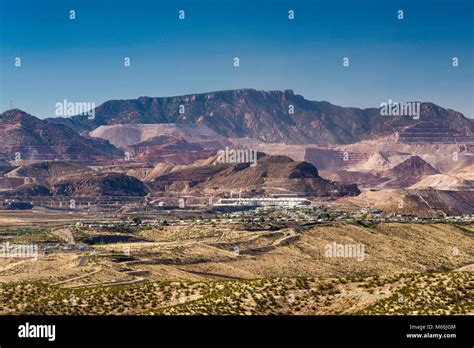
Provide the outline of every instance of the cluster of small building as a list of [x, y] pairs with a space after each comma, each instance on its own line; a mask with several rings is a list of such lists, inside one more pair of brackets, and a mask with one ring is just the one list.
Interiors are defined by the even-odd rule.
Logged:
[[[132, 223], [137, 226], [159, 227], [168, 225], [215, 224], [240, 223], [287, 222], [322, 223], [333, 222], [364, 222], [372, 224], [384, 222], [407, 222], [418, 223], [441, 222], [474, 222], [474, 215], [435, 217], [420, 217], [384, 211], [376, 208], [362, 208], [357, 210], [339, 207], [328, 204], [315, 204], [306, 198], [294, 196], [271, 197], [239, 197], [221, 198], [212, 204], [205, 207], [190, 206], [180, 207], [163, 207], [162, 212], [149, 212], [148, 216], [143, 216], [141, 221]], [[113, 222], [109, 220], [102, 223], [84, 223], [92, 227], [119, 227], [124, 221]], [[157, 219], [158, 215], [162, 218]]]

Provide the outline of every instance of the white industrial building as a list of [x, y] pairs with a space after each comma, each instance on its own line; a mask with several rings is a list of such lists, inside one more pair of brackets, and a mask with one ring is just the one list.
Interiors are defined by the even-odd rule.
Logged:
[[272, 207], [284, 207], [288, 208], [311, 205], [311, 203], [308, 199], [304, 198], [296, 197], [277, 197], [273, 198], [222, 198], [213, 206], [239, 206]]

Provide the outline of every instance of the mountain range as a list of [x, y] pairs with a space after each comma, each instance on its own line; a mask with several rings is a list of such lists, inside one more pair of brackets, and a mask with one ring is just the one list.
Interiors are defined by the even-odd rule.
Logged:
[[82, 133], [91, 131], [100, 126], [120, 124], [192, 124], [206, 126], [225, 138], [252, 138], [269, 143], [306, 144], [346, 144], [391, 134], [395, 131], [419, 123], [432, 122], [454, 130], [464, 136], [472, 136], [474, 132], [474, 121], [465, 117], [460, 113], [449, 109], [445, 109], [432, 103], [420, 103], [420, 120], [405, 116], [381, 116], [378, 108], [363, 109], [337, 106], [325, 101], [314, 101], [308, 100], [290, 90], [280, 91], [259, 91], [252, 89], [240, 89], [170, 97], [143, 97], [127, 100], [110, 100], [95, 108], [95, 116], [92, 120], [86, 116], [75, 116], [68, 118], [54, 118], [49, 121], [64, 124]]
[[[339, 200], [346, 196], [358, 196], [347, 201], [354, 205], [384, 207], [391, 195], [410, 200], [408, 213], [425, 206], [438, 208], [421, 211], [428, 214], [470, 212], [474, 179], [470, 173], [474, 164], [474, 121], [455, 111], [429, 103], [420, 103], [420, 119], [404, 116], [382, 116], [377, 108], [363, 109], [337, 106], [326, 102], [311, 101], [290, 91], [257, 91], [250, 88], [163, 98], [141, 97], [137, 99], [108, 101], [95, 108], [95, 118], [80, 115], [67, 118], [39, 119], [21, 110], [13, 109], [0, 114], [0, 194], [7, 198], [52, 196], [95, 197], [101, 196], [140, 197], [151, 195], [175, 195], [222, 196], [237, 191], [249, 195], [278, 195], [293, 194]], [[227, 147], [237, 149], [252, 149], [259, 156], [255, 167], [245, 163], [216, 163], [216, 153]], [[389, 209], [397, 209], [397, 200], [390, 200]], [[445, 202], [437, 207], [436, 200]]]
[[[189, 163], [194, 160], [208, 157], [209, 152], [200, 150], [215, 150], [229, 145], [229, 139], [247, 139], [262, 143], [307, 144], [348, 144], [393, 135], [399, 142], [459, 142], [474, 143], [474, 121], [457, 112], [429, 103], [421, 103], [419, 120], [404, 116], [381, 116], [378, 108], [362, 109], [338, 106], [325, 102], [310, 101], [288, 90], [282, 91], [258, 91], [250, 88], [163, 98], [141, 97], [137, 99], [108, 101], [95, 108], [95, 118], [84, 116], [60, 117], [41, 120], [18, 109], [10, 110], [0, 114], [0, 159], [11, 161], [19, 154], [23, 159], [38, 160], [80, 160], [88, 162], [102, 162], [124, 157], [124, 152], [132, 153], [145, 160], [177, 158], [179, 163]], [[151, 140], [154, 136], [169, 136], [171, 148], [182, 146], [183, 152], [177, 156], [159, 153], [164, 148], [169, 149], [163, 138]], [[196, 150], [188, 159], [182, 154], [192, 148]], [[152, 146], [162, 146], [157, 151]]]

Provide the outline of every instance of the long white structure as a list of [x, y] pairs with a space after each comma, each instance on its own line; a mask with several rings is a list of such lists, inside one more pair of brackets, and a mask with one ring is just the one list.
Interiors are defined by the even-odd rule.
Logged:
[[293, 207], [310, 205], [311, 203], [308, 199], [304, 198], [296, 197], [280, 197], [276, 198], [221, 198], [214, 206], [239, 206], [272, 207], [286, 207], [290, 208]]

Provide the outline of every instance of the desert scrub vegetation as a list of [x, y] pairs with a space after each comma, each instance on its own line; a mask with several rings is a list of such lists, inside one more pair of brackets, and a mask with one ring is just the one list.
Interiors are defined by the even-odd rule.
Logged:
[[[182, 304], [162, 308], [148, 314], [173, 315], [267, 315], [290, 314], [307, 314], [315, 311], [319, 306], [323, 305], [322, 297], [318, 296], [317, 284], [320, 280], [303, 277], [295, 278], [273, 278], [231, 281], [217, 282], [212, 285], [209, 292], [204, 297]], [[331, 282], [331, 295], [339, 293]]]
[[96, 286], [77, 288], [68, 288], [40, 283], [12, 283], [0, 285], [0, 314], [83, 315], [271, 315], [366, 314], [474, 314], [474, 294], [473, 273], [465, 272], [450, 272], [446, 273], [402, 273], [386, 277], [372, 276], [366, 277], [352, 276], [344, 278], [324, 279], [304, 277], [281, 277], [258, 279], [248, 279], [217, 281], [146, 281], [130, 285]]
[[[77, 289], [68, 289], [41, 283], [24, 283], [4, 285], [0, 286], [0, 314], [31, 314], [52, 315], [56, 314], [77, 315], [105, 315], [128, 314], [138, 314], [149, 309], [172, 303], [177, 293], [173, 291], [175, 284], [169, 283], [153, 283], [145, 282], [138, 285], [122, 286], [100, 286]], [[195, 284], [187, 289], [193, 293], [193, 289], [198, 289], [200, 284]]]
[[8, 239], [8, 242], [21, 244], [24, 243], [40, 243], [38, 244], [47, 243], [59, 243], [63, 241], [59, 237], [52, 235], [50, 229], [30, 229], [26, 228], [26, 229], [11, 230], [3, 235]]
[[272, 279], [263, 279], [228, 281], [184, 282], [145, 282], [137, 284], [122, 286], [99, 286], [74, 289], [40, 283], [14, 283], [0, 285], [0, 314], [53, 315], [59, 314], [72, 315], [111, 315], [132, 314], [167, 315], [178, 314], [197, 315], [244, 314], [278, 314], [290, 311], [302, 309], [306, 304], [305, 296], [313, 280], [302, 278], [276, 278]]
[[474, 314], [474, 273], [470, 272], [450, 272], [448, 273], [435, 273], [411, 274], [402, 276], [405, 285], [389, 297], [379, 301], [356, 313], [366, 315], [388, 314], [405, 315], [411, 314], [428, 315], [456, 315]]

